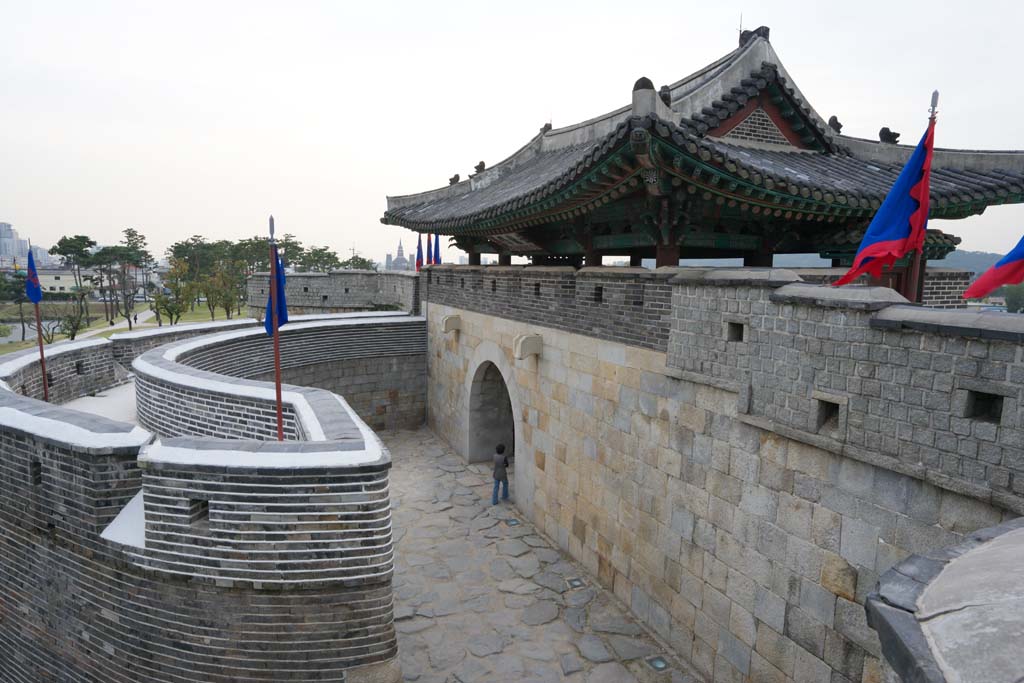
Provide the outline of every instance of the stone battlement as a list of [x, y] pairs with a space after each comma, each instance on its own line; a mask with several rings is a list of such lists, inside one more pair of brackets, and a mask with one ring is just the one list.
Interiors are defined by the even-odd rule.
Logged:
[[467, 436], [486, 428], [497, 434], [494, 385], [507, 388], [515, 447], [515, 504], [710, 681], [874, 681], [882, 678], [882, 647], [863, 606], [882, 574], [911, 555], [938, 552], [974, 532], [1024, 513], [1021, 404], [1024, 375], [1024, 316], [911, 306], [892, 289], [862, 286], [835, 288], [804, 282], [796, 273], [782, 269], [665, 268], [656, 271], [444, 266], [430, 268], [423, 284], [430, 364], [428, 423], [470, 461], [482, 450]]
[[[419, 278], [416, 272], [385, 271], [339, 270], [328, 273], [293, 273], [286, 276], [286, 296], [290, 313], [307, 314], [364, 311], [398, 310], [413, 314], [419, 313]], [[250, 315], [261, 320], [266, 308], [268, 273], [257, 273], [248, 278], [247, 293]]]
[[[288, 387], [293, 441], [270, 442], [274, 412], [254, 406], [225, 421], [232, 404], [266, 399], [266, 383], [231, 375], [265, 371], [267, 338], [263, 330], [250, 320], [212, 326], [219, 333], [195, 337], [211, 325], [139, 331], [101, 340], [51, 346], [55, 393], [64, 401], [112, 385], [119, 358], [134, 358], [141, 422], [152, 427], [162, 439], [142, 428], [70, 410], [0, 390], [0, 457], [9, 476], [0, 481], [0, 524], [8, 541], [0, 551], [0, 653], [4, 681], [229, 681], [398, 680], [391, 582], [393, 556], [388, 485], [391, 456], [346, 400], [322, 388]], [[288, 368], [341, 366], [381, 352], [393, 364], [408, 356], [423, 364], [423, 322], [401, 315], [356, 315], [292, 323], [285, 329]], [[31, 355], [18, 356], [0, 365], [0, 377], [12, 388], [35, 391], [28, 381], [39, 369]], [[361, 375], [363, 384], [394, 382], [375, 390], [400, 396], [394, 374]]]

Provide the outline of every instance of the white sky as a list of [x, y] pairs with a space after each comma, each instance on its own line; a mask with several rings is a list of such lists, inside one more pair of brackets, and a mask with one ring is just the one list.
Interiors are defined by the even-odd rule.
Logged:
[[[126, 225], [144, 231], [158, 256], [172, 242], [197, 233], [212, 239], [242, 237], [265, 232], [267, 214], [274, 213], [280, 232], [294, 232], [306, 245], [330, 245], [345, 257], [351, 247], [380, 262], [401, 237], [414, 253], [414, 233], [379, 223], [387, 194], [407, 194], [442, 186], [457, 171], [464, 179], [480, 159], [492, 166], [527, 142], [547, 120], [561, 127], [627, 104], [633, 82], [645, 74], [658, 86], [677, 80], [734, 48], [741, 11], [745, 28], [769, 24], [773, 44], [801, 89], [822, 116], [838, 115], [846, 133], [874, 139], [884, 124], [913, 144], [924, 130], [931, 89], [941, 90], [938, 146], [1024, 150], [1019, 42], [1024, 2], [686, 2], [624, 3], [620, 1], [414, 2], [59, 2], [0, 0], [0, 217], [38, 244], [49, 245], [64, 234], [85, 233], [104, 243], [115, 242]], [[1024, 207], [993, 207], [979, 218], [931, 223], [963, 237], [962, 249], [1006, 252], [1024, 232]]]

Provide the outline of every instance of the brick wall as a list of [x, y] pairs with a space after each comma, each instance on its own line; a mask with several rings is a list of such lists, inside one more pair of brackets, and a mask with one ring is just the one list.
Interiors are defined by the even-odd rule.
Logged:
[[[900, 328], [899, 320], [922, 309], [871, 301], [870, 296], [891, 291], [879, 288], [846, 291], [796, 284], [780, 287], [736, 287], [726, 283], [693, 280], [676, 283], [673, 302], [674, 322], [668, 357], [669, 366], [737, 391], [741, 394], [739, 412], [756, 421], [846, 456], [873, 463], [1024, 512], [1024, 460], [1019, 456], [1024, 437], [1019, 408], [1022, 398], [1019, 376], [1024, 379], [1020, 342], [978, 337], [978, 321], [970, 314], [932, 314], [946, 323], [947, 334], [937, 333], [939, 322], [917, 330]], [[976, 400], [991, 401], [994, 413], [982, 411]], [[730, 342], [730, 324], [743, 339]], [[874, 311], [883, 306], [888, 309], [883, 317]]]
[[[281, 329], [281, 359], [283, 375], [290, 383], [284, 391], [314, 403], [331, 402], [313, 387], [340, 393], [369, 424], [381, 427], [412, 427], [423, 423], [425, 408], [424, 382], [410, 380], [424, 375], [425, 326], [421, 319], [396, 316], [381, 318], [363, 318], [288, 326]], [[174, 363], [164, 359], [168, 346], [145, 353], [135, 364], [139, 422], [164, 436], [189, 435], [255, 439], [276, 439], [276, 410], [273, 392], [273, 342], [260, 330], [211, 335], [209, 343], [182, 353]], [[310, 437], [285, 396], [285, 438], [301, 440]], [[196, 379], [222, 382], [219, 390], [194, 387]], [[178, 374], [175, 381], [170, 381], [153, 367]], [[352, 397], [338, 389], [352, 390]]]
[[[0, 681], [11, 683], [67, 682], [71, 683], [343, 681], [353, 666], [387, 666], [397, 652], [391, 621], [390, 526], [387, 517], [387, 462], [370, 471], [294, 468], [285, 476], [155, 465], [137, 461], [145, 433], [132, 444], [118, 447], [72, 446], [54, 439], [72, 424], [102, 442], [107, 434], [123, 443], [125, 425], [48, 406], [5, 394], [2, 405], [55, 422], [43, 435], [9, 423], [0, 432], [0, 530]], [[99, 535], [143, 485], [146, 489], [147, 547], [143, 549], [102, 539]], [[188, 524], [182, 513], [186, 500], [210, 498], [209, 524]], [[318, 510], [317, 522], [295, 512], [281, 512], [283, 504]], [[359, 536], [366, 536], [357, 554], [349, 549]], [[301, 562], [311, 552], [324, 560], [318, 563]], [[361, 518], [356, 524], [341, 521], [353, 512]], [[372, 579], [352, 580], [353, 575], [375, 574]]]
[[[289, 367], [282, 371], [283, 381], [293, 385], [321, 388], [343, 396], [356, 413], [374, 430], [413, 429], [424, 425], [426, 412], [426, 362], [425, 351], [410, 355], [397, 355], [329, 361]], [[272, 372], [251, 376], [256, 380], [273, 381]]]
[[[291, 313], [300, 314], [335, 313], [358, 311], [381, 310], [390, 307], [415, 314], [419, 313], [419, 281], [417, 273], [386, 271], [336, 271], [329, 273], [297, 273], [286, 275], [286, 299]], [[247, 292], [250, 315], [262, 319], [266, 307], [268, 274], [258, 273], [249, 278]]]
[[423, 287], [425, 301], [545, 326], [653, 349], [664, 350], [667, 342], [671, 311], [671, 288], [667, 281], [675, 273], [629, 268], [600, 268], [576, 270], [568, 267], [549, 267], [447, 266], [429, 267]]
[[[166, 423], [219, 438], [171, 438], [145, 447], [153, 436], [142, 429], [0, 391], [0, 557], [0, 681], [14, 683], [47, 681], [135, 683], [139, 682], [372, 681], [395, 683], [401, 678], [392, 613], [393, 554], [388, 489], [389, 454], [342, 401], [328, 391], [296, 387], [323, 436], [319, 442], [232, 441], [223, 437], [248, 436], [273, 423], [273, 413], [241, 408], [246, 399], [236, 391], [200, 393], [200, 382], [171, 383], [159, 373], [136, 377], [141, 415], [173, 414]], [[53, 365], [60, 372], [80, 361], [81, 378], [54, 383], [62, 401], [107, 386], [114, 366], [113, 341], [100, 340], [51, 348]], [[0, 363], [4, 380], [14, 382], [38, 370], [30, 357]], [[151, 334], [119, 340], [125, 359], [152, 345]], [[119, 525], [145, 529], [145, 540], [101, 536]], [[325, 357], [345, 356], [346, 341], [322, 340]], [[290, 409], [287, 422], [297, 438], [304, 435]], [[233, 401], [241, 411], [232, 419], [224, 409]], [[318, 345], [307, 334], [302, 341], [308, 353]], [[391, 349], [403, 338], [400, 330], [392, 330]], [[186, 330], [172, 330], [158, 338], [179, 337]], [[349, 327], [345, 340], [359, 338]], [[422, 357], [422, 320], [418, 341]]]
[[[79, 397], [100, 391], [114, 385], [117, 379], [108, 341], [97, 340], [93, 342], [82, 342], [46, 346], [48, 383], [50, 403], [61, 404]], [[0, 365], [0, 378], [15, 393], [40, 400], [43, 400], [43, 385], [37, 349], [32, 349], [3, 356], [3, 361]]]
[[973, 278], [973, 273], [948, 269], [928, 269], [924, 284], [923, 301], [925, 306], [940, 308], [966, 308], [967, 302], [961, 297]]

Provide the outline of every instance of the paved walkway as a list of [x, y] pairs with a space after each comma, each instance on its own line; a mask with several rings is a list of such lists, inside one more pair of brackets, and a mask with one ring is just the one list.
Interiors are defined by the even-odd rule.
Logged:
[[[427, 429], [382, 433], [393, 457], [392, 494], [397, 549], [395, 587], [396, 621], [404, 679], [424, 683], [576, 682], [581, 683], [697, 683], [653, 640], [576, 564], [541, 537], [510, 503], [490, 506], [491, 480], [486, 466], [468, 466]], [[657, 673], [646, 661], [657, 654], [665, 656], [669, 669]], [[570, 587], [567, 579], [582, 578], [582, 587]]]
[[[119, 320], [121, 321], [107, 327], [88, 331], [76, 335], [77, 340], [83, 339], [102, 334], [111, 330], [120, 330], [128, 328], [128, 321], [124, 319]], [[155, 317], [155, 313], [151, 310], [140, 310], [138, 313], [138, 323], [133, 322], [132, 329], [151, 327], [152, 325], [145, 324], [148, 320]]]

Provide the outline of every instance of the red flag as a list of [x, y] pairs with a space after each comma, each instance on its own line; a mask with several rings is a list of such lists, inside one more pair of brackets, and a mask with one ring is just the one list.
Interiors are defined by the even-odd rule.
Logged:
[[935, 117], [933, 116], [923, 137], [868, 227], [849, 271], [832, 285], [837, 286], [847, 284], [866, 272], [877, 277], [881, 275], [883, 267], [890, 266], [905, 255], [923, 248], [928, 218], [931, 166], [933, 151]]
[[418, 235], [418, 241], [417, 252], [415, 266], [416, 271], [418, 272], [421, 270], [423, 263], [422, 236]]
[[1014, 249], [978, 278], [975, 282], [971, 284], [963, 294], [963, 298], [983, 298], [1002, 285], [1013, 284], [1018, 284], [1024, 280], [1024, 238], [1022, 238]]

